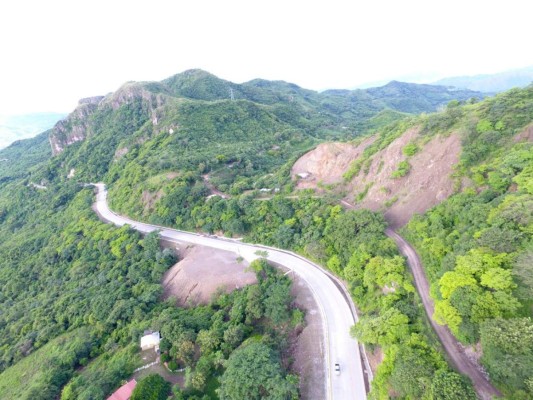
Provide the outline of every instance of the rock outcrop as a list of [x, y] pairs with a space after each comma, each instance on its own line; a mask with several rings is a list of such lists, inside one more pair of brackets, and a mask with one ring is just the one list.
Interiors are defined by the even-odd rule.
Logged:
[[167, 90], [164, 86], [154, 83], [143, 83], [131, 82], [125, 84], [115, 92], [105, 96], [101, 96], [85, 98], [80, 100], [75, 110], [64, 119], [60, 121], [55, 125], [49, 138], [50, 143], [53, 155], [59, 154], [68, 146], [83, 140], [91, 134], [91, 129], [89, 117], [98, 110], [109, 108], [115, 111], [125, 105], [132, 104], [139, 100], [142, 105], [142, 111], [152, 122], [154, 126], [158, 125], [162, 115], [162, 107], [168, 98]]
[[67, 146], [85, 139], [87, 135], [88, 125], [88, 117], [97, 110], [99, 104], [104, 98], [104, 96], [97, 96], [82, 99], [80, 100], [75, 110], [64, 119], [58, 122], [53, 128], [49, 138], [53, 155], [56, 155], [62, 152]]

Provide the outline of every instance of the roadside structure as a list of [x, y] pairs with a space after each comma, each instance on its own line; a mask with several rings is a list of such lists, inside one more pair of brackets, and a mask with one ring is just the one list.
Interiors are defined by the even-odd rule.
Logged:
[[141, 339], [140, 345], [142, 350], [147, 350], [153, 348], [154, 348], [154, 351], [158, 352], [159, 350], [159, 346], [161, 338], [159, 331], [154, 332], [148, 331], [147, 331]]

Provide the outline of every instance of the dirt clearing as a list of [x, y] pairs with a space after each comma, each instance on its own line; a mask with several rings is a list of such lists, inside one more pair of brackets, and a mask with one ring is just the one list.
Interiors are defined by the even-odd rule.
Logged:
[[[194, 245], [181, 244], [178, 249], [181, 260], [165, 273], [162, 283], [164, 300], [173, 297], [177, 300], [177, 306], [195, 306], [201, 304], [208, 304], [219, 289], [228, 293], [234, 290], [257, 282], [254, 272], [247, 271], [248, 263], [245, 259], [239, 262], [236, 253]], [[175, 249], [177, 246], [172, 244]]]
[[517, 142], [533, 142], [533, 124], [528, 125], [523, 131], [514, 137], [514, 141]]
[[298, 374], [300, 378], [300, 389], [301, 399], [305, 400], [326, 399], [325, 384], [325, 369], [324, 364], [325, 350], [322, 332], [322, 318], [320, 314], [319, 308], [313, 296], [311, 291], [305, 281], [293, 273], [288, 273], [293, 282], [291, 293], [294, 299], [295, 305], [299, 308], [305, 310], [305, 315], [306, 326], [298, 336], [297, 340], [292, 349], [292, 355], [294, 360], [292, 364], [292, 371]]
[[298, 179], [297, 189], [316, 188], [318, 184], [333, 184], [342, 182], [342, 175], [349, 167], [354, 159], [360, 156], [366, 147], [370, 145], [375, 140], [374, 136], [366, 139], [360, 144], [356, 146], [348, 143], [326, 143], [318, 145], [315, 149], [307, 153], [298, 160], [293, 166], [291, 171], [291, 175], [294, 179]]
[[131, 377], [138, 382], [145, 377], [155, 373], [160, 375], [167, 381], [173, 385], [178, 384], [183, 387], [185, 380], [185, 372], [170, 372], [160, 361], [160, 356], [152, 349], [140, 351], [143, 367], [139, 368]]
[[[461, 148], [459, 135], [453, 134], [449, 136], [437, 136], [421, 147], [417, 153], [409, 158], [403, 154], [402, 150], [409, 143], [417, 140], [418, 136], [417, 131], [409, 131], [401, 137], [392, 142], [388, 147], [374, 156], [367, 174], [362, 171], [352, 182], [351, 194], [367, 190], [366, 196], [356, 205], [359, 207], [385, 211], [385, 217], [393, 228], [401, 226], [408, 222], [415, 213], [422, 213], [446, 199], [454, 193], [454, 182], [451, 176], [454, 166], [459, 160]], [[397, 169], [400, 162], [405, 160], [409, 161], [410, 169], [406, 176], [398, 178], [392, 178], [393, 172]], [[350, 200], [355, 200], [353, 194]]]

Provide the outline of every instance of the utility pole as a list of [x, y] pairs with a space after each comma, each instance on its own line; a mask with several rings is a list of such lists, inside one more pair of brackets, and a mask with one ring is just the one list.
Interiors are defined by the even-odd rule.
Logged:
[[229, 89], [230, 93], [230, 97], [233, 102], [235, 100], [234, 95], [234, 93], [233, 88], [231, 88]]

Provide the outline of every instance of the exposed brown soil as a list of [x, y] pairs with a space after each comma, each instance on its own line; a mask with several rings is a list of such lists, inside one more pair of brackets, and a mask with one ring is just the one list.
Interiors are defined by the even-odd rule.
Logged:
[[292, 293], [295, 299], [294, 301], [297, 306], [305, 311], [306, 315], [305, 319], [306, 325], [298, 337], [296, 345], [293, 351], [293, 362], [292, 369], [300, 376], [300, 389], [301, 399], [305, 400], [322, 399], [326, 398], [324, 381], [325, 383], [324, 356], [324, 346], [322, 332], [322, 321], [318, 306], [308, 286], [302, 279], [297, 276], [290, 275], [293, 280]]
[[[454, 166], [459, 160], [461, 148], [459, 135], [437, 136], [423, 145], [418, 129], [411, 129], [395, 140], [386, 148], [374, 154], [357, 175], [347, 184], [341, 183], [335, 190], [348, 194], [343, 199], [359, 208], [366, 208], [376, 211], [383, 211], [392, 228], [403, 226], [415, 213], [422, 213], [449, 197], [454, 191], [454, 181], [451, 176]], [[337, 183], [342, 182], [342, 175], [373, 140], [369, 138], [357, 147], [347, 144], [332, 143], [320, 146], [305, 155], [296, 162], [291, 173], [296, 180], [299, 174], [310, 174], [304, 179], [299, 179], [297, 188], [318, 188], [318, 183]], [[411, 167], [408, 175], [398, 178], [392, 178], [393, 172], [397, 170], [399, 163], [407, 159]], [[411, 142], [417, 143], [420, 148], [415, 155], [408, 157], [402, 152], [403, 148]]]
[[166, 175], [166, 179], [169, 180], [171, 180], [179, 176], [181, 174], [178, 172], [168, 172]]
[[230, 198], [230, 196], [220, 191], [210, 182], [210, 178], [208, 174], [204, 174], [206, 175], [202, 175], [203, 180], [207, 187], [210, 191], [210, 196], [208, 197], [215, 196], [220, 196], [220, 197], [225, 199]]
[[145, 190], [142, 194], [141, 200], [144, 207], [145, 212], [152, 210], [155, 204], [163, 195], [163, 191], [161, 190], [160, 190], [156, 192], [152, 192]]
[[162, 283], [163, 287], [163, 300], [174, 296], [179, 306], [192, 306], [209, 303], [216, 292], [221, 291], [229, 292], [247, 285], [257, 283], [255, 274], [246, 270], [249, 264], [244, 260], [238, 262], [235, 254], [231, 252], [199, 246], [184, 245], [178, 250], [181, 260], [165, 273]]
[[377, 370], [377, 369], [383, 360], [384, 356], [383, 352], [381, 348], [382, 347], [376, 347], [373, 351], [369, 351], [367, 347], [366, 352], [367, 358], [372, 371], [374, 375], [376, 374]]
[[525, 128], [525, 130], [514, 137], [514, 141], [517, 142], [533, 142], [533, 124], [532, 124]]
[[302, 156], [293, 166], [291, 172], [292, 179], [298, 179], [297, 188], [301, 189], [310, 188], [316, 188], [318, 184], [333, 184], [342, 182], [342, 175], [349, 167], [354, 159], [360, 156], [366, 147], [373, 143], [375, 138], [370, 136], [357, 146], [346, 143], [327, 143], [321, 144], [311, 151]]
[[463, 350], [467, 357], [477, 364], [480, 364], [481, 357], [483, 356], [483, 352], [482, 347], [480, 342], [477, 342], [476, 344], [468, 346], [463, 346]]
[[[461, 147], [459, 136], [455, 134], [447, 137], [437, 136], [430, 141], [416, 154], [408, 159], [411, 166], [410, 172], [406, 176], [399, 178], [392, 178], [392, 173], [398, 168], [398, 164], [408, 158], [401, 152], [404, 146], [418, 137], [417, 131], [409, 131], [385, 149], [374, 156], [367, 175], [362, 171], [352, 182], [352, 193], [364, 190], [368, 185], [372, 184], [363, 200], [356, 205], [362, 208], [368, 208], [374, 210], [385, 210], [385, 216], [392, 227], [398, 227], [406, 224], [415, 213], [422, 213], [449, 197], [454, 192], [454, 182], [451, 176], [454, 166], [459, 160]], [[393, 204], [387, 207], [388, 202]]]
[[131, 378], [136, 379], [137, 383], [138, 382], [145, 377], [151, 374], [155, 373], [160, 375], [167, 381], [174, 385], [178, 384], [180, 387], [184, 387], [185, 379], [185, 372], [172, 372], [167, 369], [160, 361], [159, 355], [157, 355], [153, 349], [148, 349], [150, 350], [141, 351], [140, 356], [142, 359], [142, 365], [148, 365], [153, 362], [157, 361], [157, 363], [134, 373]]
[[119, 160], [125, 155], [127, 154], [129, 150], [127, 147], [123, 147], [123, 148], [118, 149], [115, 151], [114, 160], [118, 161]]

